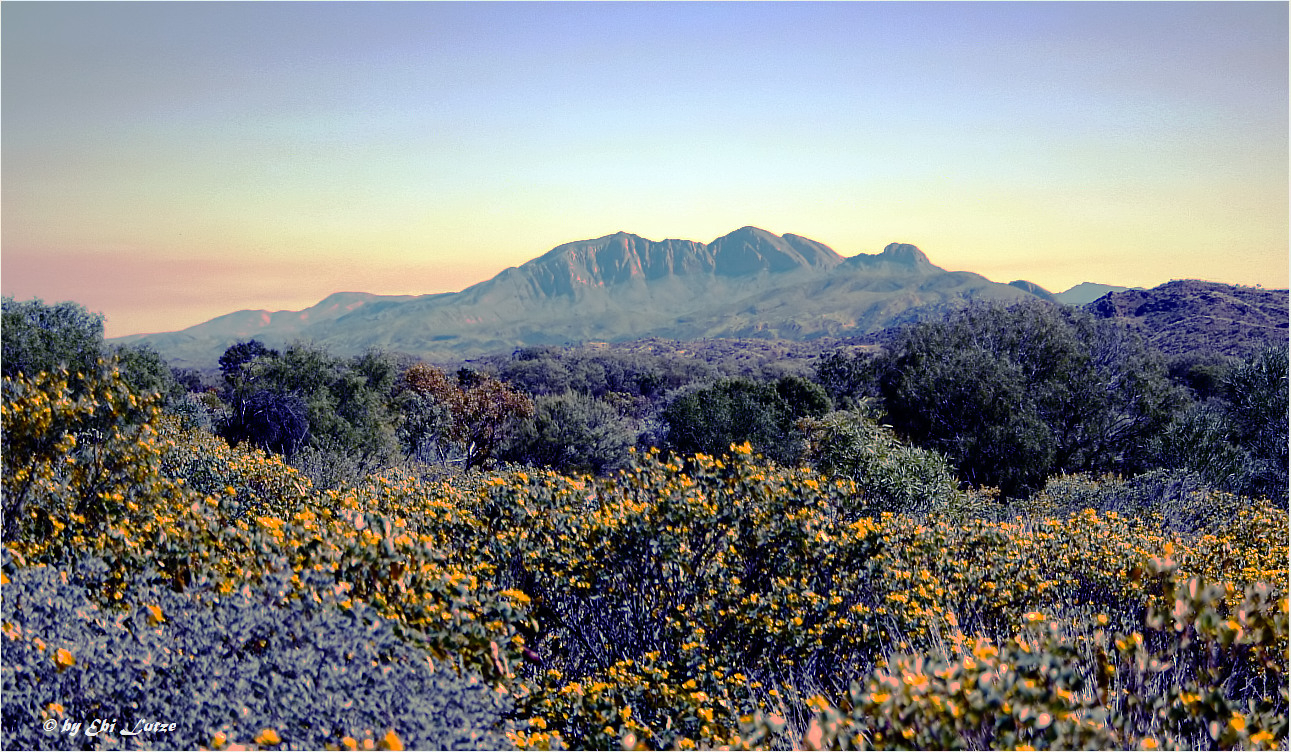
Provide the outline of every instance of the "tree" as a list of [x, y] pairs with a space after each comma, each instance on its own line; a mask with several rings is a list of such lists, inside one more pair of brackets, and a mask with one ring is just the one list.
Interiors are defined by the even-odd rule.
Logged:
[[224, 436], [235, 446], [244, 440], [259, 448], [281, 454], [289, 463], [303, 447], [309, 435], [309, 423], [306, 404], [298, 395], [268, 390], [258, 390], [238, 400], [230, 418], [224, 428]]
[[944, 320], [906, 327], [875, 363], [880, 392], [893, 427], [916, 443], [948, 455], [963, 478], [972, 484], [998, 486], [1006, 496], [1024, 496], [1041, 488], [1049, 474], [1088, 471], [1137, 472], [1148, 465], [1148, 439], [1162, 429], [1180, 396], [1168, 381], [1160, 356], [1149, 352], [1136, 335], [1110, 321], [1100, 320], [1075, 310], [1038, 300], [1007, 306], [997, 304], [975, 305]]
[[446, 408], [445, 423], [432, 427], [440, 432], [434, 439], [422, 435], [418, 442], [437, 441], [443, 448], [441, 455], [446, 461], [454, 454], [468, 471], [486, 464], [517, 427], [519, 421], [533, 414], [533, 402], [527, 397], [515, 391], [494, 377], [465, 369], [459, 371], [456, 379], [451, 379], [441, 370], [425, 364], [416, 364], [405, 372], [405, 382], [414, 393], [431, 399]]
[[247, 367], [257, 359], [267, 357], [278, 357], [278, 352], [267, 347], [258, 340], [253, 339], [247, 341], [239, 342], [226, 349], [219, 359], [219, 365], [226, 382], [226, 389], [235, 390], [243, 377]]
[[874, 391], [875, 375], [873, 365], [874, 355], [857, 348], [846, 349], [840, 348], [820, 356], [815, 365], [815, 379], [823, 387], [835, 406], [841, 409], [858, 407], [867, 396], [878, 396]]
[[828, 397], [820, 386], [798, 376], [785, 376], [775, 382], [765, 383], [743, 378], [724, 379], [712, 385], [683, 391], [670, 402], [661, 415], [668, 427], [666, 441], [668, 448], [681, 453], [726, 454], [733, 444], [751, 443], [757, 452], [782, 464], [793, 463], [800, 450], [795, 421], [804, 417], [822, 415], [831, 408]]
[[[48, 305], [37, 299], [20, 302], [6, 295], [0, 302], [0, 368], [6, 377], [14, 377], [21, 373], [33, 376], [41, 372], [51, 373], [64, 365], [73, 376], [73, 396], [81, 394], [80, 380], [99, 370], [99, 361], [103, 356], [103, 317], [71, 301]], [[81, 378], [75, 376], [79, 371]]]
[[1160, 459], [1167, 466], [1196, 472], [1203, 480], [1219, 489], [1250, 496], [1264, 496], [1286, 505], [1288, 494], [1288, 355], [1286, 348], [1270, 348], [1236, 365], [1221, 377], [1211, 399], [1193, 405], [1180, 413], [1160, 441]]
[[228, 386], [231, 414], [221, 432], [233, 443], [254, 436], [272, 436], [258, 444], [287, 455], [322, 485], [346, 479], [328, 469], [345, 464], [348, 474], [360, 476], [389, 463], [399, 452], [395, 430], [399, 417], [394, 405], [394, 389], [397, 383], [398, 364], [393, 357], [373, 351], [348, 360], [331, 355], [326, 349], [306, 343], [294, 343], [280, 353], [254, 340], [232, 346], [220, 360]]
[[635, 445], [638, 435], [637, 422], [602, 400], [575, 391], [557, 395], [545, 395], [536, 399], [534, 414], [522, 422], [501, 455], [503, 459], [551, 467], [564, 472], [588, 472], [600, 474], [619, 468], [628, 461], [630, 447]]

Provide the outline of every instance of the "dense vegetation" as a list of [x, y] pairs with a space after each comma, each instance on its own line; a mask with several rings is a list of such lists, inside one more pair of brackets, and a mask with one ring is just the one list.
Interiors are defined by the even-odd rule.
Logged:
[[[899, 748], [1275, 748], [1287, 746], [1287, 355], [1274, 349], [1244, 360], [1169, 361], [1104, 323], [1053, 305], [975, 308], [903, 332], [884, 349], [838, 348], [813, 358], [718, 343], [706, 358], [661, 347], [541, 349], [471, 363], [425, 364], [378, 352], [343, 359], [303, 342], [277, 352], [252, 341], [226, 351], [219, 374], [169, 373], [149, 351], [106, 349], [99, 320], [79, 306], [4, 301], [2, 670], [4, 698], [0, 745], [9, 748], [478, 748], [894, 747]], [[94, 718], [119, 719], [115, 728], [86, 736]]]

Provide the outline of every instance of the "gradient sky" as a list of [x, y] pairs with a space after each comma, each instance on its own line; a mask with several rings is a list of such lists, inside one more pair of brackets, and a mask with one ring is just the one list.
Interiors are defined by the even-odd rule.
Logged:
[[2, 244], [0, 288], [19, 299], [74, 300], [106, 315], [108, 336], [176, 330], [240, 308], [300, 309], [340, 289], [395, 294], [455, 291], [566, 242], [624, 230], [651, 238], [713, 239], [744, 225], [811, 237], [846, 255], [879, 252], [889, 241], [914, 242], [938, 265], [1003, 281], [1026, 278], [1056, 292], [1083, 281], [1151, 287], [1177, 277], [1288, 287], [1288, 4], [1278, 3], [54, 3], [5, 1], [2, 13]]

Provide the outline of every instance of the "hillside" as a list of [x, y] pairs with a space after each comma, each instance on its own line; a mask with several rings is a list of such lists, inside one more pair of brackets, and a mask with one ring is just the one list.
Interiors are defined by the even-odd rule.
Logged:
[[1076, 306], [1083, 306], [1091, 303], [1109, 293], [1125, 291], [1132, 288], [1088, 282], [1083, 282], [1063, 292], [1054, 294], [1053, 299], [1064, 304]]
[[343, 355], [375, 347], [431, 358], [454, 359], [530, 346], [592, 341], [618, 342], [647, 337], [678, 339], [745, 337], [800, 340], [828, 336], [860, 336], [927, 313], [960, 307], [973, 300], [1019, 300], [1033, 293], [967, 272], [951, 272], [936, 266], [914, 245], [892, 243], [880, 253], [845, 258], [824, 244], [793, 234], [780, 236], [747, 226], [708, 243], [674, 239], [655, 241], [624, 232], [565, 244], [457, 293], [404, 297], [345, 293], [301, 312], [240, 311], [179, 332], [137, 336], [120, 340], [149, 343], [173, 363], [209, 367], [231, 343], [254, 336], [272, 347], [307, 338]]
[[113, 339], [118, 343], [148, 343], [164, 354], [171, 353], [200, 352], [212, 342], [233, 342], [258, 337], [267, 340], [279, 341], [301, 336], [306, 329], [335, 320], [365, 306], [378, 306], [412, 300], [417, 296], [385, 296], [359, 292], [338, 292], [329, 296], [313, 306], [300, 311], [245, 310], [223, 315], [198, 325], [176, 332], [132, 335]]
[[1176, 280], [1149, 290], [1132, 289], [1109, 293], [1084, 307], [1096, 316], [1117, 319], [1140, 334], [1146, 342], [1169, 354], [1208, 350], [1231, 356], [1246, 356], [1271, 345], [1286, 347], [1288, 343], [1288, 291], [1241, 287], [1196, 280]]

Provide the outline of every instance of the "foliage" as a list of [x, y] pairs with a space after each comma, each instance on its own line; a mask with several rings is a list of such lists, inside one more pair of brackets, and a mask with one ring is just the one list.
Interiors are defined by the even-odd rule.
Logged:
[[1286, 505], [1288, 481], [1288, 422], [1291, 417], [1288, 407], [1288, 351], [1283, 348], [1271, 348], [1236, 364], [1221, 376], [1210, 400], [1189, 406], [1176, 417], [1159, 441], [1159, 454], [1164, 465], [1196, 472], [1210, 484], [1239, 494], [1269, 497]]
[[1288, 351], [1284, 346], [1263, 350], [1236, 368], [1224, 379], [1225, 411], [1233, 442], [1247, 453], [1250, 459], [1246, 471], [1247, 477], [1238, 486], [1240, 492], [1265, 495], [1286, 502], [1288, 477]]
[[1235, 359], [1223, 356], [1209, 350], [1186, 352], [1170, 357], [1167, 362], [1169, 376], [1175, 382], [1187, 388], [1195, 402], [1204, 402], [1221, 395], [1221, 385], [1225, 376], [1229, 371]]
[[[280, 353], [253, 340], [230, 347], [220, 361], [225, 374], [229, 412], [218, 429], [232, 444], [246, 441], [309, 467], [313, 479], [323, 485], [333, 485], [344, 480], [359, 480], [368, 473], [389, 466], [399, 453], [396, 430], [400, 418], [395, 404], [398, 364], [393, 357], [374, 352], [348, 359], [334, 357], [323, 348], [297, 342]], [[341, 467], [350, 467], [347, 473], [335, 472]]]
[[[1214, 528], [1200, 515], [1196, 531], [1167, 527], [1154, 511], [1136, 519], [1113, 512], [1037, 510], [1036, 516], [1004, 521], [975, 520], [958, 516], [865, 515], [865, 504], [848, 478], [829, 481], [804, 471], [778, 471], [754, 464], [747, 446], [723, 460], [699, 456], [683, 464], [646, 454], [618, 477], [572, 479], [550, 474], [519, 473], [490, 480], [495, 496], [477, 515], [498, 537], [490, 548], [508, 582], [531, 596], [539, 628], [527, 643], [541, 664], [530, 673], [537, 686], [527, 706], [537, 719], [518, 744], [608, 748], [627, 740], [650, 748], [808, 744], [817, 693], [831, 706], [843, 707], [851, 682], [863, 687], [898, 656], [945, 655], [955, 633], [1000, 648], [1046, 613], [1084, 651], [1080, 636], [1150, 633], [1145, 614], [1167, 602], [1165, 580], [1143, 576], [1152, 557], [1172, 552], [1181, 576], [1227, 580], [1237, 592], [1271, 582], [1284, 599], [1285, 523], [1273, 509], [1249, 508]], [[1285, 663], [1263, 684], [1198, 677], [1186, 672], [1153, 675], [1135, 658], [1111, 668], [1112, 683], [1138, 698], [1135, 706], [1121, 694], [1087, 698], [1114, 728], [1153, 728], [1139, 707], [1177, 711], [1194, 690], [1216, 693], [1233, 709], [1251, 700], [1285, 708], [1275, 681], [1286, 676]], [[1064, 643], [1026, 643], [1032, 662], [1000, 660], [1014, 669], [1011, 691], [1039, 702], [1063, 703], [1075, 680], [1037, 679], [1074, 660]], [[1032, 744], [1032, 736], [988, 737], [950, 725], [951, 746]], [[1061, 738], [1135, 747], [1139, 737], [1079, 736], [1089, 730], [1071, 729]], [[1158, 629], [1153, 650], [1184, 650], [1185, 636]], [[1087, 652], [1078, 652], [1083, 662], [1063, 670], [1095, 687]], [[1285, 650], [1285, 631], [1257, 638], [1268, 656]], [[878, 746], [941, 746], [924, 736], [911, 741], [898, 733]], [[1020, 707], [1009, 715], [1020, 730], [1037, 718]], [[1264, 606], [1285, 612], [1285, 599]], [[1285, 731], [1269, 726], [1274, 739], [1285, 739]]]
[[757, 451], [774, 460], [787, 464], [792, 462], [801, 449], [795, 422], [800, 418], [823, 415], [830, 407], [828, 397], [820, 386], [801, 377], [787, 376], [772, 383], [761, 383], [742, 378], [721, 380], [710, 386], [684, 390], [674, 398], [663, 411], [662, 418], [667, 425], [666, 448], [685, 454], [700, 453], [721, 454], [734, 444], [751, 443]]
[[[2, 405], [5, 521], [0, 674], [7, 701], [0, 726], [6, 746], [73, 746], [36, 728], [45, 721], [89, 722], [95, 714], [183, 725], [121, 746], [489, 746], [613, 748], [890, 747], [1285, 747], [1287, 743], [1287, 551], [1285, 510], [1213, 488], [1191, 475], [1165, 472], [1127, 478], [1081, 474], [1055, 478], [1033, 497], [973, 508], [993, 493], [955, 491], [937, 455], [907, 447], [864, 412], [820, 413], [803, 422], [818, 469], [768, 464], [749, 443], [726, 448], [722, 456], [632, 453], [619, 471], [595, 477], [522, 469], [462, 474], [435, 483], [395, 469], [326, 487], [246, 441], [235, 448], [140, 399], [121, 374], [105, 369], [85, 376], [83, 394], [73, 395], [67, 371], [5, 378]], [[257, 358], [241, 375], [288, 386], [283, 394], [331, 394], [343, 370], [377, 394], [389, 383], [383, 365], [301, 355], [322, 372], [279, 378], [274, 357]], [[461, 410], [453, 395], [503, 387], [486, 375], [414, 369], [406, 394]], [[774, 398], [805, 412], [821, 408], [811, 387], [787, 382]]]
[[256, 447], [282, 455], [290, 462], [304, 445], [310, 433], [308, 409], [303, 399], [298, 394], [261, 390], [235, 398], [232, 412], [222, 425], [222, 435], [234, 445], [245, 441]]
[[428, 398], [445, 409], [436, 416], [442, 419], [424, 422], [426, 432], [412, 439], [416, 445], [432, 442], [438, 446], [442, 458], [459, 457], [466, 470], [477, 468], [487, 463], [516, 429], [519, 422], [533, 413], [533, 402], [493, 377], [465, 371], [454, 381], [441, 370], [425, 364], [417, 364], [406, 370], [404, 378], [411, 390], [420, 397]]
[[[506, 676], [520, 649], [515, 630], [526, 622], [520, 597], [487, 585], [487, 565], [461, 556], [470, 549], [471, 518], [441, 501], [448, 489], [417, 486], [410, 480], [377, 479], [342, 493], [313, 491], [307, 478], [263, 452], [231, 447], [208, 435], [193, 432], [151, 410], [143, 422], [119, 426], [93, 442], [76, 438], [78, 422], [93, 414], [122, 415], [137, 401], [116, 378], [97, 384], [80, 400], [67, 397], [66, 377], [5, 379], [4, 397], [6, 547], [17, 566], [70, 565], [93, 558], [107, 564], [106, 582], [91, 594], [102, 605], [111, 606], [128, 597], [129, 584], [142, 573], [182, 591], [206, 582], [223, 596], [277, 572], [290, 572], [299, 598], [333, 598], [343, 609], [366, 602], [390, 620], [398, 636], [442, 661], [481, 673], [493, 682]], [[81, 453], [68, 457], [68, 446]]]
[[759, 339], [714, 339], [682, 342], [657, 339], [563, 348], [547, 347], [528, 347], [517, 350], [509, 357], [487, 358], [482, 361], [504, 381], [534, 397], [571, 391], [598, 397], [617, 392], [657, 402], [673, 391], [691, 384], [709, 383], [722, 378], [744, 378], [760, 381], [772, 381], [786, 375], [808, 376], [810, 364], [824, 346], [823, 341], [796, 342]]
[[[119, 372], [78, 374], [78, 379], [61, 369], [28, 376], [5, 377], [3, 384], [2, 437], [4, 538], [17, 544], [38, 560], [75, 557], [91, 539], [116, 538], [153, 499], [173, 497], [179, 491], [156, 474], [156, 430], [150, 421], [158, 414], [156, 399], [138, 399]], [[80, 391], [74, 397], [74, 383]]]
[[[14, 568], [3, 593], [4, 678], [3, 745], [10, 749], [74, 748], [99, 746], [169, 749], [220, 748], [264, 742], [270, 729], [283, 745], [300, 748], [339, 748], [345, 738], [389, 748], [500, 748], [506, 700], [477, 675], [460, 676], [448, 666], [437, 667], [396, 635], [392, 623], [362, 605], [348, 609], [293, 596], [293, 582], [283, 573], [223, 595], [209, 586], [180, 593], [142, 579], [131, 583], [119, 608], [105, 608], [89, 596], [102, 582], [107, 566], [92, 559], [71, 570], [52, 567]], [[87, 735], [89, 722], [101, 718], [116, 723], [98, 739]], [[149, 730], [147, 724], [172, 724], [174, 729]], [[46, 720], [56, 721], [53, 732], [42, 729]]]
[[874, 371], [874, 354], [860, 348], [839, 348], [820, 356], [815, 363], [815, 379], [826, 391], [835, 406], [840, 409], [852, 409], [861, 405], [867, 397], [877, 396], [875, 387], [877, 375]]
[[37, 299], [20, 302], [6, 295], [2, 302], [0, 329], [3, 351], [0, 355], [0, 367], [4, 376], [12, 378], [22, 373], [33, 377], [40, 372], [52, 372], [62, 367], [73, 376], [73, 392], [79, 395], [80, 385], [76, 374], [88, 374], [98, 369], [98, 364], [103, 355], [103, 318], [101, 314], [91, 313], [79, 304], [68, 302], [48, 305]]
[[1037, 300], [1010, 306], [976, 305], [943, 321], [926, 322], [905, 329], [876, 365], [885, 406], [896, 430], [916, 443], [945, 453], [956, 465], [963, 478], [976, 486], [998, 486], [1007, 497], [1024, 496], [1039, 489], [1048, 475], [1081, 471], [1136, 471], [1146, 467], [1145, 444], [1164, 425], [1178, 397], [1170, 386], [1159, 358], [1150, 354], [1136, 337], [1114, 324], [1064, 307]]
[[245, 369], [256, 360], [265, 357], [278, 357], [278, 351], [267, 347], [258, 340], [252, 339], [247, 341], [238, 342], [226, 349], [219, 359], [219, 366], [230, 394], [242, 381], [246, 376]]
[[939, 503], [943, 504], [956, 499], [956, 483], [952, 472], [943, 457], [934, 452], [905, 445], [898, 440], [889, 427], [879, 425], [874, 417], [859, 411], [837, 411], [818, 418], [804, 418], [799, 425], [807, 437], [806, 459], [825, 476], [851, 478], [857, 485], [857, 491], [865, 501], [867, 510], [874, 514], [884, 511], [897, 512], [927, 512]]
[[[862, 685], [854, 684], [838, 708], [819, 696], [808, 702], [818, 710], [803, 737], [803, 748], [985, 749], [1115, 749], [1278, 748], [1287, 735], [1286, 641], [1287, 615], [1285, 598], [1279, 604], [1265, 584], [1247, 587], [1238, 606], [1231, 606], [1232, 587], [1179, 576], [1173, 560], [1153, 559], [1151, 569], [1165, 587], [1161, 604], [1153, 608], [1142, 630], [1125, 633], [1103, 628], [1108, 618], [1100, 614], [1091, 630], [1063, 623], [1037, 611], [1026, 614], [1024, 629], [1006, 641], [967, 637], [953, 623], [944, 650], [893, 657]], [[1257, 687], [1258, 700], [1233, 695], [1234, 686]]]
[[111, 348], [111, 360], [135, 393], [141, 395], [159, 394], [164, 405], [170, 406], [182, 399], [184, 391], [171, 368], [157, 352], [148, 345], [131, 346], [126, 345]]
[[[636, 446], [639, 430], [637, 421], [616, 409], [606, 401], [574, 392], [540, 396], [534, 402], [534, 413], [523, 421], [500, 455], [505, 460], [549, 467], [564, 472], [588, 472], [599, 474], [622, 467], [628, 460], [630, 448]], [[631, 404], [630, 398], [623, 401]]]
[[115, 369], [139, 397], [159, 393], [166, 404], [179, 400], [183, 392], [171, 369], [157, 352], [148, 345], [121, 345], [110, 347], [104, 343], [103, 317], [71, 302], [48, 305], [37, 299], [20, 302], [6, 296], [3, 300], [3, 319], [0, 329], [3, 346], [0, 362], [4, 375], [12, 378], [22, 374], [33, 377], [42, 372], [54, 372], [64, 368], [68, 374], [72, 396], [80, 396], [87, 376], [106, 368]]

